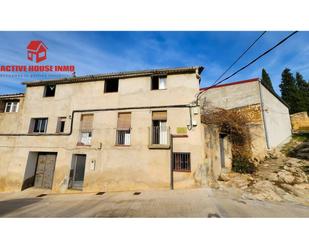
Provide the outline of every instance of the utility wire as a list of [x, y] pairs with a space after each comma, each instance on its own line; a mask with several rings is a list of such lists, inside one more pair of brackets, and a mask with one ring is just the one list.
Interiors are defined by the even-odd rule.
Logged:
[[[208, 88], [208, 89], [213, 87], [219, 84], [235, 75], [246, 68], [251, 65], [262, 57], [264, 56], [283, 43], [298, 32], [299, 31], [294, 31], [286, 37], [280, 41], [275, 45], [263, 53], [247, 64], [239, 69], [235, 72], [222, 80], [214, 84], [209, 87]], [[197, 96], [196, 100], [197, 102], [200, 96], [204, 91], [200, 91], [198, 95]]]
[[275, 45], [266, 51], [250, 62], [246, 65], [239, 69], [235, 72], [229, 76], [213, 85], [214, 86], [215, 86], [230, 78], [236, 74], [243, 70], [258, 60], [262, 57], [264, 56], [283, 43], [298, 32], [299, 31], [295, 31], [283, 39]]
[[267, 31], [263, 31], [251, 45], [236, 59], [222, 74], [218, 77], [214, 83], [215, 85], [231, 68], [248, 52], [254, 45]]

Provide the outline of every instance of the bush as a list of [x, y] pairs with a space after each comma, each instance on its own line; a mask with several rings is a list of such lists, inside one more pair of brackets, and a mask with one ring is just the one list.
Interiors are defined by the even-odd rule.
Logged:
[[256, 167], [255, 167], [254, 163], [251, 162], [248, 158], [242, 157], [235, 157], [237, 158], [233, 158], [232, 163], [232, 170], [235, 172], [246, 174], [252, 174], [256, 171]]

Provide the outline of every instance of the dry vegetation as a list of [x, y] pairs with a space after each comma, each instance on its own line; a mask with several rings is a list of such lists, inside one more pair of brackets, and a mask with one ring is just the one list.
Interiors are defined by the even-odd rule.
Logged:
[[202, 109], [202, 123], [209, 125], [214, 125], [219, 129], [220, 133], [227, 134], [227, 137], [232, 146], [233, 168], [236, 171], [242, 173], [253, 173], [255, 169], [253, 164], [251, 161], [252, 154], [251, 147], [251, 139], [249, 130], [249, 126], [250, 120], [246, 114], [239, 109], [236, 108], [227, 110], [222, 108], [215, 107], [211, 107], [209, 104], [205, 103]]

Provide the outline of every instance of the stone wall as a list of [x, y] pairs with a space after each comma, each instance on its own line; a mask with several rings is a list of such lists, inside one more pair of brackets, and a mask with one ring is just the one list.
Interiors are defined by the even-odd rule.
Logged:
[[301, 113], [297, 113], [290, 115], [291, 119], [291, 121], [293, 132], [296, 132], [305, 131], [309, 132], [309, 118], [307, 112], [299, 112]]

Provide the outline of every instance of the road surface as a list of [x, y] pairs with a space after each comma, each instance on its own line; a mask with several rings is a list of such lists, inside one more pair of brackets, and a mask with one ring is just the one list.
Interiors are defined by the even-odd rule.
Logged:
[[[29, 189], [25, 191], [17, 193], [0, 193], [0, 217], [207, 217], [211, 218], [236, 217], [309, 217], [309, 207], [289, 202], [269, 202], [243, 199], [222, 191], [205, 188], [200, 189], [143, 191], [135, 194], [133, 192], [111, 192], [98, 194], [94, 193], [54, 194], [38, 189]], [[36, 197], [43, 193], [48, 193], [44, 196]]]

